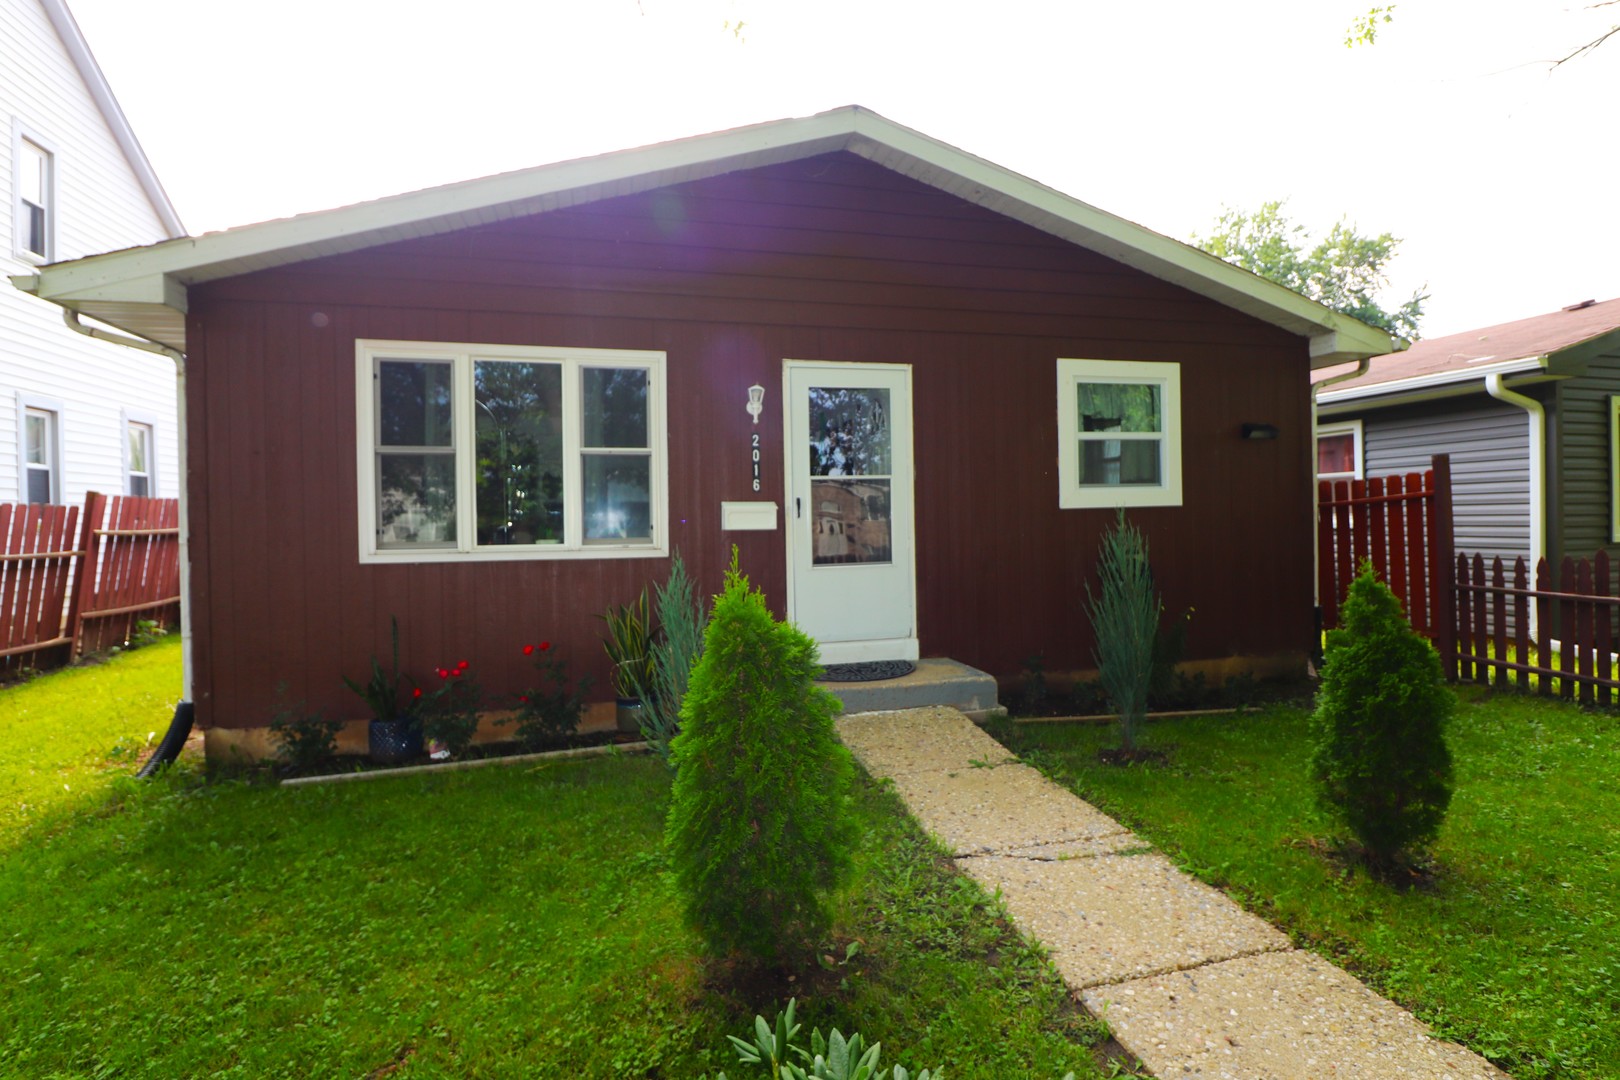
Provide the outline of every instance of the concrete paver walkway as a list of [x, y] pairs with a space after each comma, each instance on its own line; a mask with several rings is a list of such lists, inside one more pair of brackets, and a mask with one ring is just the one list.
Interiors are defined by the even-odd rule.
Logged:
[[920, 824], [950, 848], [959, 867], [1001, 897], [1016, 924], [1046, 947], [1063, 979], [1093, 1014], [1105, 1017], [1116, 1039], [1158, 1076], [1277, 1080], [1317, 1080], [1321, 1078], [1503, 1080], [1505, 1074], [1463, 1047], [1431, 1038], [1423, 1024], [1324, 959], [1292, 947], [1287, 937], [1219, 892], [1179, 871], [1135, 834], [1024, 764], [956, 709], [930, 708], [846, 715], [837, 722], [843, 741], [874, 777], [889, 778]]

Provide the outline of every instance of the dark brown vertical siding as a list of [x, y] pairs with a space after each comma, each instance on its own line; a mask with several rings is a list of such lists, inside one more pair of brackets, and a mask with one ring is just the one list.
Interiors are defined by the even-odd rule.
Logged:
[[[1057, 509], [1055, 363], [1058, 357], [1180, 361], [1182, 373], [1185, 505], [1131, 512], [1148, 534], [1169, 609], [1196, 608], [1188, 641], [1190, 658], [1302, 651], [1311, 626], [1305, 342], [1201, 298], [854, 158], [832, 156], [211, 283], [192, 289], [191, 452], [208, 474], [193, 490], [198, 696], [205, 723], [247, 727], [268, 721], [278, 681], [293, 699], [345, 716], [361, 712], [337, 677], [363, 675], [372, 653], [387, 651], [389, 615], [398, 614], [407, 669], [431, 683], [434, 665], [469, 660], [491, 692], [525, 685], [522, 643], [550, 639], [607, 694], [599, 611], [665, 574], [668, 561], [633, 559], [363, 566], [357, 560], [354, 343], [358, 337], [665, 350], [668, 361], [669, 531], [707, 594], [717, 589], [733, 543], [745, 569], [780, 612], [787, 592], [783, 533], [721, 532], [719, 502], [759, 498], [787, 506], [783, 475], [782, 360], [906, 363], [913, 367], [921, 648], [1009, 674], [1038, 650], [1052, 667], [1090, 664], [1082, 591], [1111, 512]], [[763, 491], [751, 492], [748, 447], [752, 432], [762, 435]], [[756, 429], [743, 409], [747, 385], [766, 386], [766, 409]], [[1242, 442], [1244, 420], [1278, 424], [1276, 442]]]

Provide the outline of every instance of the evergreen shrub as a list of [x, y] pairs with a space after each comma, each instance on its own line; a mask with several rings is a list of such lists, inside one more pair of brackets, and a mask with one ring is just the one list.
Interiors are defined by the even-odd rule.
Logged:
[[711, 954], [758, 962], [790, 961], [807, 946], [814, 945], [830, 926], [830, 896], [848, 880], [854, 836], [849, 800], [854, 766], [833, 730], [839, 701], [813, 683], [820, 669], [816, 643], [795, 626], [774, 620], [763, 597], [737, 568], [735, 550], [722, 594], [714, 600], [700, 661], [693, 667], [680, 716], [681, 729], [670, 744], [676, 771], [666, 829], [666, 847], [686, 918]]
[[1436, 837], [1452, 796], [1453, 769], [1444, 731], [1455, 709], [1455, 698], [1444, 684], [1439, 657], [1430, 643], [1410, 628], [1397, 597], [1378, 578], [1370, 562], [1363, 563], [1341, 611], [1341, 627], [1329, 632], [1316, 708], [1312, 716], [1313, 749], [1310, 766], [1320, 805], [1361, 843], [1374, 869], [1390, 869], [1407, 850], [1427, 844]]
[[1153, 582], [1147, 540], [1139, 530], [1128, 523], [1121, 508], [1114, 528], [1103, 537], [1098, 560], [1099, 589], [1094, 593], [1088, 580], [1086, 609], [1091, 622], [1096, 643], [1095, 657], [1101, 682], [1119, 720], [1123, 750], [1134, 751], [1137, 732], [1145, 717], [1148, 693], [1154, 677], [1154, 662], [1162, 605]]
[[640, 724], [643, 738], [660, 758], [671, 765], [670, 741], [679, 729], [680, 713], [693, 667], [702, 654], [705, 619], [701, 602], [695, 598], [695, 587], [680, 555], [675, 552], [667, 581], [656, 589], [656, 616], [662, 631], [651, 647], [652, 661], [650, 676], [641, 670], [631, 669], [636, 695], [642, 702]]

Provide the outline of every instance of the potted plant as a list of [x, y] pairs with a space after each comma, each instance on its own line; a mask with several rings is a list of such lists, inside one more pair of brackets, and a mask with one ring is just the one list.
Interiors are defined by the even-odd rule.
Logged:
[[422, 751], [422, 733], [419, 712], [422, 691], [412, 684], [408, 695], [403, 693], [410, 681], [400, 674], [397, 617], [391, 617], [392, 655], [392, 672], [385, 676], [376, 657], [372, 657], [372, 671], [370, 679], [362, 685], [344, 675], [345, 684], [366, 701], [373, 714], [368, 729], [369, 757], [379, 763], [396, 763], [418, 757]]
[[643, 703], [639, 695], [641, 687], [654, 685], [655, 665], [651, 640], [652, 632], [647, 592], [644, 588], [635, 602], [609, 609], [602, 618], [607, 622], [608, 634], [604, 647], [612, 663], [611, 680], [616, 696], [616, 720], [619, 731], [640, 732]]

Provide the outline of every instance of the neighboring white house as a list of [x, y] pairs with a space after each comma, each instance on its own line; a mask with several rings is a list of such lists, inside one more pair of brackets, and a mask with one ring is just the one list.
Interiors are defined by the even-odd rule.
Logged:
[[[182, 236], [183, 228], [63, 0], [0, 0], [0, 123], [8, 141], [0, 151], [0, 188], [7, 208], [0, 215], [0, 276], [29, 274], [41, 265]], [[84, 337], [63, 324], [62, 309], [0, 282], [0, 501], [80, 502], [89, 489], [109, 494], [178, 495], [176, 373], [170, 359]]]

